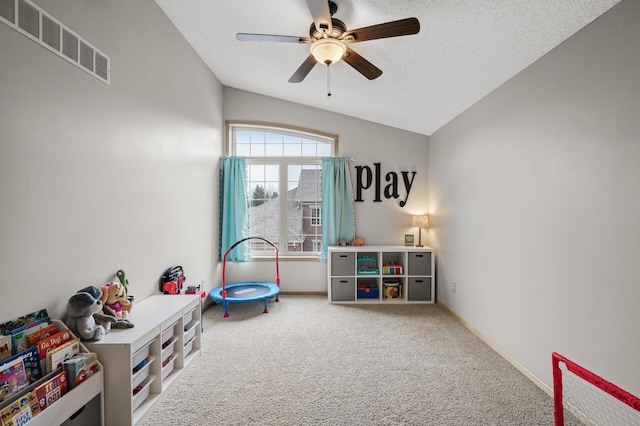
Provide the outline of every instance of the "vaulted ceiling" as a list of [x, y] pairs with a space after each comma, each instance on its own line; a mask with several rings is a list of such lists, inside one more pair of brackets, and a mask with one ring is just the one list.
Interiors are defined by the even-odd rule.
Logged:
[[[309, 55], [309, 44], [245, 41], [238, 41], [235, 33], [253, 33], [308, 37], [313, 18], [306, 0], [188, 0], [155, 0], [223, 85], [343, 114], [423, 134], [429, 135], [564, 41], [616, 4], [620, 0], [334, 0], [339, 8], [333, 17], [342, 20], [349, 30], [415, 16], [420, 22], [419, 34], [360, 42], [349, 46], [382, 71], [381, 77], [369, 80], [343, 61], [331, 65], [328, 74], [326, 65], [317, 63], [301, 83], [288, 83], [289, 79]], [[332, 96], [327, 97], [328, 77]]]

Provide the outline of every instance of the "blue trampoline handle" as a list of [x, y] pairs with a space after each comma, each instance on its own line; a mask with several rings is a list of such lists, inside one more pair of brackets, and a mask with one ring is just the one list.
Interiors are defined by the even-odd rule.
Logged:
[[222, 284], [222, 288], [221, 295], [223, 299], [226, 299], [226, 291], [225, 286], [226, 282], [225, 278], [226, 262], [227, 255], [237, 246], [242, 243], [248, 240], [254, 239], [258, 239], [266, 242], [272, 246], [275, 250], [276, 254], [275, 260], [276, 268], [276, 284], [280, 287], [279, 266], [279, 262], [278, 255], [279, 251], [277, 246], [268, 240], [264, 238], [260, 237], [248, 237], [238, 241], [229, 248], [225, 253], [223, 259]]

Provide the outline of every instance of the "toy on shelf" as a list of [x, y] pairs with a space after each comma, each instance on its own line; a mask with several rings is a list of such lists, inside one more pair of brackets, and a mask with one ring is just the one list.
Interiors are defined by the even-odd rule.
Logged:
[[183, 284], [186, 279], [183, 270], [181, 266], [177, 266], [169, 268], [165, 271], [160, 281], [160, 289], [162, 293], [167, 294], [180, 294], [182, 291]]
[[110, 331], [112, 323], [117, 320], [104, 315], [100, 315], [103, 307], [101, 300], [102, 290], [94, 286], [89, 286], [80, 290], [69, 298], [66, 309], [67, 315], [66, 324], [75, 336], [79, 337], [83, 340], [100, 340], [104, 335]]
[[131, 303], [122, 306], [123, 311], [130, 312], [133, 305], [134, 300], [134, 296], [130, 294], [130, 286], [129, 281], [126, 277], [125, 272], [121, 269], [117, 271], [116, 276], [120, 283], [124, 286], [126, 299]]
[[351, 243], [352, 246], [364, 246], [365, 244], [365, 239], [363, 238], [354, 238]]
[[357, 259], [357, 273], [360, 275], [371, 275], [378, 274], [377, 260], [373, 257], [369, 256], [362, 256]]
[[403, 272], [403, 268], [396, 262], [392, 263], [394, 264], [388, 265], [383, 265], [383, 275], [401, 275]]
[[126, 318], [128, 315], [128, 311], [124, 309], [124, 307], [130, 305], [130, 301], [126, 297], [126, 292], [124, 287], [121, 283], [113, 282], [103, 285], [103, 292], [106, 292], [105, 305], [112, 309], [118, 319]]
[[377, 284], [375, 281], [369, 282], [358, 282], [357, 291], [357, 299], [379, 299], [379, 289]]

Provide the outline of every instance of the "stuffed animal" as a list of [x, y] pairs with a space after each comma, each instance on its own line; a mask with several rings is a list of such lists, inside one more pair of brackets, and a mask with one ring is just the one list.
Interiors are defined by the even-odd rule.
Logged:
[[121, 283], [113, 282], [105, 284], [106, 288], [106, 294], [105, 305], [112, 309], [115, 313], [117, 318], [125, 318], [128, 314], [127, 310], [123, 310], [123, 306], [129, 305], [130, 301], [126, 297], [126, 292], [124, 287]]
[[99, 316], [97, 320], [93, 315], [100, 313], [103, 308], [103, 304], [101, 300], [102, 292], [98, 287], [92, 286], [88, 286], [79, 291], [69, 299], [66, 307], [67, 315], [65, 323], [75, 336], [79, 337], [82, 340], [100, 340], [110, 331], [112, 322], [115, 322], [115, 318], [110, 319], [107, 315]]
[[129, 318], [118, 318], [118, 316], [114, 309], [111, 308], [107, 303], [107, 298], [109, 293], [109, 289], [110, 285], [115, 283], [108, 283], [101, 286], [102, 295], [101, 300], [103, 303], [103, 309], [101, 314], [109, 317], [114, 321], [111, 325], [111, 329], [120, 329], [133, 328], [134, 324], [130, 320]]
[[123, 311], [130, 312], [133, 305], [134, 300], [134, 296], [130, 294], [130, 286], [129, 281], [126, 277], [125, 272], [121, 269], [116, 272], [116, 277], [125, 288], [125, 293], [126, 299], [130, 302], [129, 304], [121, 305]]

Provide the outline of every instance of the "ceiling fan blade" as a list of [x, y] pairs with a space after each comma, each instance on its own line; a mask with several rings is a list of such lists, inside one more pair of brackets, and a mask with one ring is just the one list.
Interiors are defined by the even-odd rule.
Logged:
[[370, 80], [372, 80], [378, 77], [382, 74], [381, 70], [348, 47], [345, 55], [342, 59], [351, 66], [363, 75]]
[[311, 43], [311, 38], [293, 36], [275, 35], [263, 34], [237, 33], [236, 36], [237, 40], [244, 41], [263, 41], [274, 42], [297, 43], [301, 44], [304, 43]]
[[413, 17], [395, 21], [379, 24], [354, 30], [346, 31], [340, 38], [348, 42], [351, 36], [355, 39], [350, 42], [359, 42], [384, 38], [394, 37], [408, 35], [417, 34], [420, 29], [420, 25], [418, 19]]
[[317, 62], [313, 56], [314, 55], [309, 55], [306, 59], [302, 64], [291, 77], [288, 81], [291, 83], [297, 83], [302, 82], [307, 75], [315, 65]]
[[332, 26], [331, 15], [328, 0], [306, 0], [309, 9], [313, 18], [313, 20], [317, 30], [320, 31], [325, 28], [327, 32], [331, 32]]

